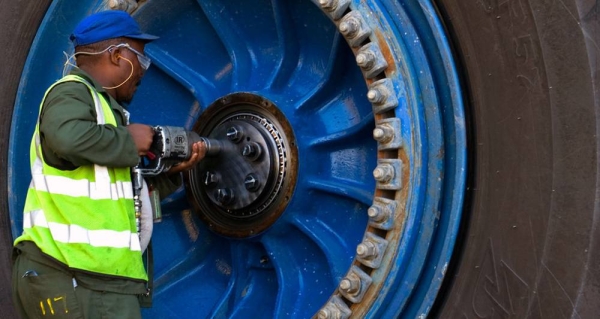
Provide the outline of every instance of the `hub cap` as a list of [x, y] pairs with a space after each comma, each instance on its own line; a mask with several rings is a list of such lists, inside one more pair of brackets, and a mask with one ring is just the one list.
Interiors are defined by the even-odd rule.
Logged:
[[238, 237], [252, 236], [266, 229], [283, 213], [295, 184], [296, 176], [296, 162], [289, 160], [298, 156], [291, 127], [283, 115], [273, 103], [257, 95], [248, 93], [235, 93], [219, 99], [206, 110], [195, 125], [194, 130], [201, 135], [222, 141], [223, 149], [216, 157], [208, 157], [185, 177], [190, 200], [202, 218], [212, 230], [227, 236]]

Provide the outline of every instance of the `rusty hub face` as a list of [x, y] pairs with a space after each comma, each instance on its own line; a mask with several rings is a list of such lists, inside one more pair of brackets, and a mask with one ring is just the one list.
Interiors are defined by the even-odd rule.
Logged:
[[283, 212], [289, 200], [296, 181], [296, 162], [291, 160], [297, 157], [297, 150], [291, 127], [283, 115], [273, 103], [259, 96], [248, 93], [235, 93], [222, 98], [213, 103], [202, 115], [194, 126], [194, 131], [202, 136], [221, 141], [224, 147], [217, 156], [207, 157], [185, 177], [186, 189], [191, 202], [200, 216], [215, 232], [231, 237], [248, 237], [258, 234], [272, 225]]

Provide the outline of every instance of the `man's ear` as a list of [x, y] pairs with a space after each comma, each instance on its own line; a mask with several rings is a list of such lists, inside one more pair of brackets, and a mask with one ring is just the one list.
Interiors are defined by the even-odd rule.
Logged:
[[117, 65], [119, 65], [119, 60], [121, 57], [121, 52], [120, 48], [113, 48], [115, 47], [108, 49], [109, 54], [109, 58], [111, 63]]

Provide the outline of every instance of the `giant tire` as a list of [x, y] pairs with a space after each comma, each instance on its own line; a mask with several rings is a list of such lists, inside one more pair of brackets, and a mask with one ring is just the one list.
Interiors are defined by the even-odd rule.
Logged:
[[597, 245], [600, 239], [598, 228], [599, 155], [600, 73], [598, 41], [600, 37], [599, 5], [597, 1], [442, 1], [440, 7], [453, 34], [457, 54], [462, 64], [470, 102], [473, 171], [466, 210], [469, 217], [465, 219], [463, 241], [454, 258], [456, 271], [451, 274], [439, 314], [439, 318], [594, 318], [598, 316], [600, 305], [597, 288], [600, 278], [599, 258]]
[[[597, 229], [599, 96], [598, 73], [598, 4], [582, 1], [487, 1], [472, 2], [439, 0], [437, 4], [452, 40], [456, 61], [460, 66], [470, 130], [469, 184], [459, 239], [443, 285], [431, 315], [440, 318], [593, 318], [600, 309], [600, 294], [596, 288], [600, 279]], [[49, 3], [45, 1], [27, 2], [2, 1], [0, 49], [8, 63], [1, 70], [0, 94], [3, 136], [8, 137], [12, 111], [28, 49]], [[12, 239], [8, 205], [15, 197], [3, 182], [0, 188], [3, 197], [0, 250], [3, 255], [1, 285], [3, 317], [14, 317], [10, 303], [10, 250]], [[1, 154], [2, 180], [13, 174], [7, 151]], [[7, 137], [0, 142], [4, 150], [10, 150]], [[10, 137], [28, 145], [28, 138]]]

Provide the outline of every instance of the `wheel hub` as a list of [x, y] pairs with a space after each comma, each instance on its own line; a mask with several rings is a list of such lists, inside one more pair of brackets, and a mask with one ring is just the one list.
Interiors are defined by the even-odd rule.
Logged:
[[228, 236], [237, 237], [245, 237], [254, 235], [269, 227], [282, 213], [296, 180], [295, 164], [289, 162], [290, 154], [297, 152], [294, 147], [291, 127], [273, 103], [257, 95], [246, 93], [236, 93], [220, 99], [213, 103], [196, 123], [194, 129], [199, 135], [222, 141], [224, 149], [215, 157], [206, 157], [187, 177], [188, 192], [201, 217], [215, 231]]

